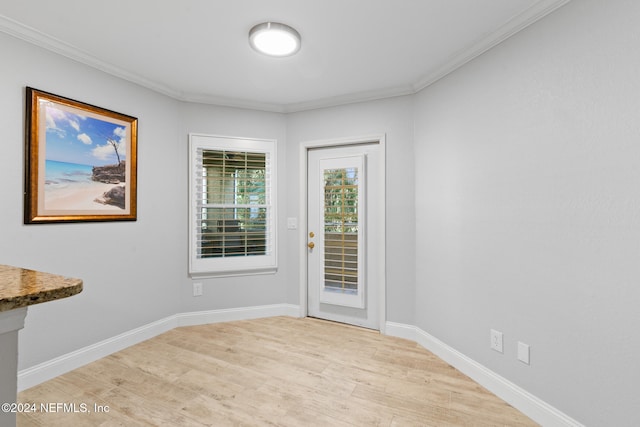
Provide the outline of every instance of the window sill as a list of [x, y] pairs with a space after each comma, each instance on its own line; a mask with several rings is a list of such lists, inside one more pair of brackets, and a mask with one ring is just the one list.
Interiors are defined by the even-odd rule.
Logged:
[[254, 269], [248, 270], [248, 269], [233, 271], [214, 271], [190, 272], [188, 276], [195, 279], [210, 278], [238, 277], [245, 276], [268, 275], [276, 274], [278, 269], [275, 267], [268, 268]]

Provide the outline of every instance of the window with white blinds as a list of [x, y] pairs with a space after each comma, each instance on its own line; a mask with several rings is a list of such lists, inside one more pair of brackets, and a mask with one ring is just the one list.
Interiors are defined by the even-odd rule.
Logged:
[[275, 183], [275, 141], [232, 138], [191, 134], [190, 139], [190, 185], [190, 274], [195, 275], [234, 275], [250, 273], [275, 271], [276, 266], [274, 193]]

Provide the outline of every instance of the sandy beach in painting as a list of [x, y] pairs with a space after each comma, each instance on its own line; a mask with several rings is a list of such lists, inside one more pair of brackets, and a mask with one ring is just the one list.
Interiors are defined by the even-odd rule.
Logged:
[[79, 210], [121, 211], [123, 210], [112, 205], [106, 205], [95, 201], [95, 199], [101, 199], [104, 193], [117, 185], [94, 182], [87, 183], [78, 183], [70, 184], [65, 187], [54, 187], [45, 185], [45, 189], [44, 206], [46, 210]]
[[122, 209], [112, 205], [106, 205], [96, 201], [96, 199], [102, 199], [103, 194], [116, 186], [126, 184], [111, 184], [92, 181], [92, 167], [88, 165], [82, 165], [46, 160], [46, 179], [44, 189], [44, 209], [48, 211], [65, 211], [69, 210], [78, 211], [113, 211], [122, 212]]

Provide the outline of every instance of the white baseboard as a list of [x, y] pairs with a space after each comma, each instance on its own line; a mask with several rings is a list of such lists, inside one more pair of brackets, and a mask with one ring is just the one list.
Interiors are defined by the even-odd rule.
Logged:
[[299, 317], [299, 306], [290, 304], [278, 304], [274, 305], [270, 305], [216, 310], [204, 311], [178, 314], [174, 316], [177, 321], [177, 326], [188, 326], [243, 320], [280, 316]]
[[180, 326], [190, 326], [240, 320], [256, 319], [265, 317], [282, 316], [299, 317], [300, 311], [298, 305], [284, 304], [194, 312], [177, 314], [148, 324], [53, 359], [18, 372], [18, 391], [22, 391], [128, 347], [146, 340]]
[[386, 334], [393, 336], [408, 339], [416, 342], [442, 359], [538, 423], [544, 426], [573, 427], [585, 427], [582, 424], [518, 386], [473, 360], [417, 327], [410, 325], [391, 322], [386, 322]]

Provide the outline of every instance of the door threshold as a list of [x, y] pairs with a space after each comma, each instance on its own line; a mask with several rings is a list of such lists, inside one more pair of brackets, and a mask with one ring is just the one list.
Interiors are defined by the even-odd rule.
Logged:
[[355, 329], [368, 331], [379, 334], [381, 332], [377, 329], [371, 328], [365, 326], [355, 325], [348, 323], [338, 321], [334, 320], [311, 316], [307, 315], [306, 319], [310, 319], [315, 321], [338, 325], [349, 328], [353, 328]]

